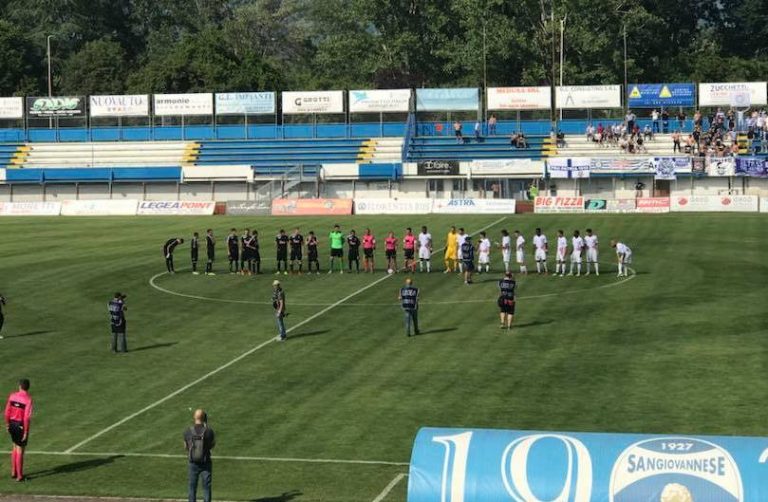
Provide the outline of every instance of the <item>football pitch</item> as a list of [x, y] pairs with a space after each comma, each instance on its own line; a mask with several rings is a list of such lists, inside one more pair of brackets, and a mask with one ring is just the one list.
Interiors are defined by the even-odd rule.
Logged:
[[[768, 349], [768, 281], [765, 215], [527, 215], [275, 218], [259, 217], [3, 218], [0, 222], [0, 290], [8, 299], [0, 356], [3, 393], [12, 391], [18, 377], [29, 377], [36, 406], [25, 468], [32, 481], [16, 484], [2, 474], [0, 493], [186, 498], [186, 462], [181, 438], [195, 408], [204, 407], [218, 436], [214, 456], [214, 499], [253, 501], [405, 501], [411, 444], [421, 426], [654, 433], [767, 435], [762, 405], [768, 395], [765, 360]], [[327, 272], [328, 233], [335, 222], [345, 231], [372, 228], [379, 241], [376, 274], [280, 276], [288, 298], [288, 342], [278, 344], [270, 300], [277, 229], [315, 231], [321, 239], [321, 267]], [[495, 243], [502, 228], [522, 231], [527, 240], [529, 277], [518, 276], [517, 316], [511, 333], [498, 329], [497, 284], [502, 266], [498, 249], [492, 256], [492, 272], [467, 287], [457, 275], [442, 274], [442, 247], [449, 225], [464, 226], [471, 235], [485, 227]], [[415, 285], [421, 288], [420, 337], [406, 338], [396, 295], [406, 275], [384, 273], [383, 238], [390, 228], [400, 237], [408, 225], [416, 230], [427, 224], [436, 247], [432, 274], [414, 274]], [[593, 228], [601, 240], [601, 276], [573, 277], [536, 276], [530, 241], [538, 225], [554, 243], [555, 231]], [[165, 275], [161, 247], [166, 240], [211, 227], [218, 237], [216, 277], [190, 275], [188, 240], [175, 251], [177, 275]], [[259, 230], [264, 275], [249, 277], [227, 274], [225, 235], [231, 227]], [[116, 290], [127, 294], [129, 354], [110, 354], [107, 302]], [[619, 237], [633, 249], [633, 272], [627, 279], [616, 278], [615, 256], [607, 242]], [[1, 456], [0, 469], [9, 469], [8, 456]]]

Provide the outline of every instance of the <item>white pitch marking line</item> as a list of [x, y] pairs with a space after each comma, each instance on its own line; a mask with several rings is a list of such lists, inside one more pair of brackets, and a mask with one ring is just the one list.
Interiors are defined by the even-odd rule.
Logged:
[[[152, 409], [180, 394], [192, 387], [231, 366], [268, 345], [275, 342], [275, 338], [271, 338], [252, 348], [224, 364], [149, 405], [136, 412], [129, 415], [96, 433], [66, 450], [64, 453], [70, 453], [95, 439]], [[378, 279], [339, 300], [293, 326], [285, 331], [288, 333], [304, 325], [321, 316], [350, 299], [377, 285], [382, 282], [393, 277], [393, 275], [386, 275]], [[506, 217], [503, 217], [476, 231], [478, 232], [490, 228], [506, 219]], [[435, 250], [433, 254], [437, 253], [440, 250]]]
[[399, 473], [384, 489], [372, 502], [382, 502], [397, 485], [403, 479], [408, 475], [404, 473]]
[[[333, 459], [315, 458], [274, 457], [252, 456], [239, 456], [215, 455], [212, 457], [217, 460], [268, 462], [295, 463], [340, 464], [365, 465], [402, 466], [408, 466], [410, 463], [373, 460]], [[70, 452], [66, 451], [62, 452], [46, 451], [30, 451], [26, 453], [34, 455], [65, 456], [102, 457], [126, 457], [149, 458], [176, 459], [186, 459], [187, 455], [179, 454], [145, 453], [92, 452]]]

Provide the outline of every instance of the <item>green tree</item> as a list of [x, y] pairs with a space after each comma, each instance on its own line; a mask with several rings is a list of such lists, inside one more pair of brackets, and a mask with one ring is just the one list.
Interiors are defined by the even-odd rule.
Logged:
[[65, 94], [91, 95], [100, 94], [122, 94], [125, 90], [125, 77], [128, 72], [128, 65], [126, 59], [126, 52], [118, 42], [111, 40], [103, 39], [86, 43], [82, 49], [68, 58], [62, 66], [60, 77], [60, 91]]

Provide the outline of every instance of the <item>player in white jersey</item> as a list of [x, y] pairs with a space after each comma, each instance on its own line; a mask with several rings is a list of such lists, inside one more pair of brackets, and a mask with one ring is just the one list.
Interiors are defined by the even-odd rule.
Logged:
[[525, 264], [525, 239], [518, 230], [514, 230], [515, 239], [516, 259], [517, 264], [519, 265], [520, 273], [527, 276], [527, 268]]
[[479, 273], [482, 273], [484, 268], [486, 273], [490, 271], [490, 263], [491, 241], [487, 237], [486, 232], [482, 231], [484, 232], [480, 232], [480, 239], [478, 245], [478, 269]]
[[587, 249], [586, 254], [586, 275], [590, 275], [590, 265], [593, 264], [595, 269], [595, 274], [599, 277], [598, 250], [598, 245], [599, 243], [597, 235], [593, 233], [592, 229], [588, 228], [586, 231], [586, 236], [583, 238]]
[[548, 274], [547, 262], [548, 242], [546, 236], [543, 235], [540, 228], [536, 228], [534, 237], [533, 238], [533, 242], [535, 250], [535, 256], [537, 272], [538, 274], [542, 274], [542, 267], [545, 274]]
[[461, 252], [462, 245], [465, 241], [467, 236], [463, 227], [459, 227], [459, 232], [457, 238], [457, 254], [458, 272], [463, 274], [463, 262]]
[[632, 264], [632, 251], [626, 244], [612, 240], [610, 244], [612, 248], [615, 248], [618, 260], [618, 273], [617, 277], [627, 277], [628, 264]]
[[581, 275], [582, 260], [582, 253], [584, 246], [584, 241], [580, 234], [578, 230], [575, 230], [571, 242], [572, 246], [571, 261], [569, 275], [574, 276], [574, 265], [576, 265], [577, 271], [576, 275], [579, 276]]
[[561, 277], [565, 277], [566, 267], [566, 258], [568, 245], [567, 240], [564, 236], [563, 230], [558, 230], [556, 258], [556, 266], [555, 277], [559, 273]]
[[426, 226], [422, 226], [421, 231], [418, 237], [419, 247], [419, 271], [423, 272], [425, 268], [428, 273], [431, 272], [432, 237], [428, 231]]
[[510, 272], [511, 250], [511, 238], [507, 230], [505, 229], [500, 232], [502, 236], [501, 241], [502, 257], [505, 269], [505, 273]]

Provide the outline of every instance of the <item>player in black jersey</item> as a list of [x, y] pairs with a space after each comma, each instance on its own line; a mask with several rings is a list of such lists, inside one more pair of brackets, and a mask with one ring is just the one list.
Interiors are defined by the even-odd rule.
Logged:
[[207, 254], [206, 271], [206, 275], [216, 275], [213, 271], [213, 265], [215, 258], [215, 247], [216, 241], [212, 229], [207, 229], [206, 234], [206, 248]]
[[193, 275], [199, 275], [199, 272], [197, 270], [197, 265], [199, 257], [199, 235], [197, 232], [193, 232], [193, 237], [190, 243], [191, 262]]
[[250, 274], [251, 262], [251, 251], [248, 246], [251, 239], [250, 229], [245, 229], [240, 239], [240, 260], [238, 273], [242, 275], [246, 275]]
[[260, 265], [261, 261], [260, 254], [260, 247], [258, 237], [258, 231], [254, 230], [251, 235], [251, 242], [250, 246], [251, 254], [251, 263], [250, 270], [252, 274], [261, 274]]
[[[290, 269], [292, 274], [297, 272], [301, 274], [303, 270], [303, 258], [302, 254], [304, 241], [304, 237], [300, 233], [299, 229], [297, 227], [289, 238], [290, 246]], [[298, 270], [294, 267], [298, 263]]]
[[279, 233], [276, 237], [276, 255], [277, 267], [275, 275], [279, 275], [282, 270], [286, 276], [288, 273], [288, 267], [287, 263], [289, 238], [286, 234], [284, 229], [280, 229]]
[[229, 266], [229, 270], [230, 274], [236, 274], [238, 271], [239, 245], [239, 241], [236, 229], [232, 228], [229, 235], [227, 237], [226, 241], [228, 256]]
[[163, 247], [163, 252], [168, 273], [173, 275], [175, 272], [173, 260], [173, 254], [174, 250], [178, 245], [184, 243], [183, 239], [177, 238], [172, 238], [165, 243]]
[[507, 272], [502, 280], [500, 280], [498, 285], [500, 293], [497, 303], [500, 309], [500, 329], [511, 329], [512, 323], [514, 319], [515, 311], [515, 305], [516, 283], [514, 276], [511, 272]]
[[360, 272], [359, 253], [359, 249], [361, 244], [361, 240], [356, 234], [355, 230], [351, 230], [349, 235], [347, 236], [348, 254], [348, 268], [351, 273], [353, 263], [355, 264], [356, 272], [358, 273]]
[[308, 265], [308, 272], [312, 273], [314, 263], [316, 274], [320, 274], [320, 269], [318, 255], [318, 240], [314, 232], [310, 231], [308, 234], [307, 241]]

